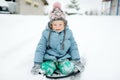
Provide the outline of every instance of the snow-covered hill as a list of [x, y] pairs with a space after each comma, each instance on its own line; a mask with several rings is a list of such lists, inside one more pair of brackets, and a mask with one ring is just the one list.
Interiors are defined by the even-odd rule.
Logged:
[[[68, 16], [67, 18], [70, 30], [71, 28], [72, 30], [75, 38], [78, 44], [78, 46], [80, 51], [80, 55], [86, 58], [87, 59], [87, 63], [86, 68], [84, 72], [81, 77], [81, 80], [120, 80], [120, 75], [119, 77], [120, 71], [120, 21], [120, 17], [116, 16]], [[30, 74], [30, 70], [33, 65], [34, 52], [41, 35], [42, 30], [44, 29], [47, 24], [49, 20], [48, 16], [33, 16], [13, 15], [2, 15], [1, 13], [0, 18], [0, 80], [40, 80], [42, 76], [34, 76]]]

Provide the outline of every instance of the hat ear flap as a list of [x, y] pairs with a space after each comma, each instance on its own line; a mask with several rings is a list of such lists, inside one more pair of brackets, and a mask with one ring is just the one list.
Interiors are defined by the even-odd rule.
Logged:
[[48, 22], [48, 26], [51, 30], [52, 28], [51, 22]]
[[67, 24], [67, 20], [64, 20], [65, 27]]

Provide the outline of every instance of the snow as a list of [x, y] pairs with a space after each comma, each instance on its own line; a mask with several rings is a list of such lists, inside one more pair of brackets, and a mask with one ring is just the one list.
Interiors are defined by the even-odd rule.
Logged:
[[[118, 16], [80, 16], [76, 15], [78, 16], [67, 16], [68, 23], [70, 27], [68, 28], [72, 29], [75, 39], [77, 42], [79, 48], [80, 54], [82, 57], [86, 58], [87, 62], [85, 70], [82, 74], [80, 80], [120, 80], [120, 75], [119, 77], [120, 71], [120, 43], [120, 17]], [[33, 76], [30, 72], [32, 65], [33, 67], [33, 62], [34, 54], [36, 47], [41, 35], [43, 29], [44, 29], [47, 24], [49, 20], [48, 16], [34, 16], [28, 15], [30, 16], [16, 15], [7, 15], [1, 14], [0, 17], [0, 80], [39, 80], [43, 79], [45, 80], [46, 79], [41, 77], [43, 76]]]

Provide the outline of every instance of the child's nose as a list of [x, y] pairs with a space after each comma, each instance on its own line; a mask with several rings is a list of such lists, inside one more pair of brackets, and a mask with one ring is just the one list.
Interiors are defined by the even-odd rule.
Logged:
[[60, 25], [55, 26], [58, 27], [60, 27]]

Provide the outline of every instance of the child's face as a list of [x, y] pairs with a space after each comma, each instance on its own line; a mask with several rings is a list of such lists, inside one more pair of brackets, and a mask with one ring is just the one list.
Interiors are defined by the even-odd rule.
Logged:
[[62, 31], [63, 29], [64, 31], [64, 26], [65, 26], [63, 21], [59, 20], [55, 21], [53, 21], [52, 24], [52, 29], [58, 32]]

